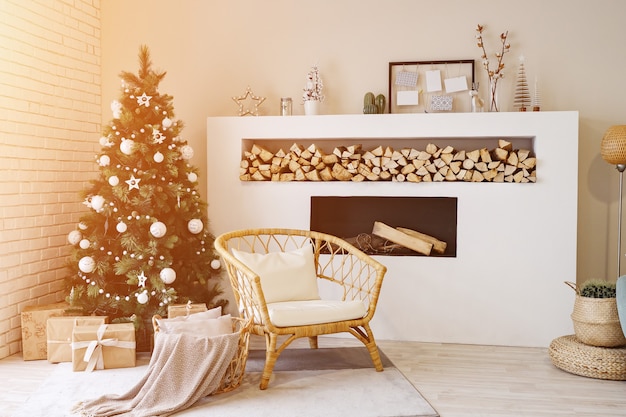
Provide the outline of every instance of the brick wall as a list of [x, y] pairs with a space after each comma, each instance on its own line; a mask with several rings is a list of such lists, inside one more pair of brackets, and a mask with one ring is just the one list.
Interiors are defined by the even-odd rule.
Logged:
[[63, 290], [64, 266], [68, 252], [67, 233], [74, 228], [85, 207], [81, 204], [79, 193], [98, 170], [93, 158], [100, 147], [98, 143], [101, 124], [100, 0], [0, 0], [0, 138], [0, 359], [21, 350], [20, 312], [27, 305], [46, 304], [63, 300], [66, 294]]

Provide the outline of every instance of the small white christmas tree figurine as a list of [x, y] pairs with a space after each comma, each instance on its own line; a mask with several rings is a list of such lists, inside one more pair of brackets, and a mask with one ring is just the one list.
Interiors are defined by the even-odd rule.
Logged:
[[530, 94], [527, 81], [524, 64], [524, 56], [520, 57], [520, 62], [517, 75], [517, 79], [516, 83], [514, 101], [514, 108], [516, 108], [520, 111], [526, 111], [530, 104]]
[[533, 111], [540, 111], [541, 105], [541, 95], [539, 87], [537, 78], [535, 78], [534, 87], [534, 91], [533, 95], [532, 102]]
[[303, 101], [323, 101], [324, 97], [322, 93], [323, 87], [322, 79], [319, 74], [319, 70], [317, 66], [313, 66], [307, 75], [307, 79], [306, 86], [303, 90]]

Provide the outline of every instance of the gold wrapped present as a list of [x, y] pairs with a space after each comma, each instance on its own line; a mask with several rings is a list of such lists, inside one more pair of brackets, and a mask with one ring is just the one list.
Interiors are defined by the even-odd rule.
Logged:
[[63, 302], [59, 303], [37, 306], [28, 306], [23, 309], [21, 313], [22, 349], [24, 360], [41, 360], [47, 358], [47, 322], [48, 318], [58, 316], [63, 316], [66, 310], [70, 307], [68, 303]]
[[203, 312], [207, 311], [207, 307], [205, 303], [192, 303], [190, 302], [186, 304], [174, 304], [168, 306], [168, 318], [172, 318], [176, 317], [185, 316], [196, 313]]
[[47, 321], [47, 358], [50, 363], [72, 362], [72, 351], [71, 346], [73, 329], [75, 325], [79, 326], [100, 325], [108, 322], [108, 316], [65, 316], [61, 317], [50, 317]]
[[135, 326], [131, 323], [117, 323], [113, 324], [104, 324], [97, 326], [75, 326], [73, 330], [72, 343], [72, 359], [73, 371], [85, 371], [90, 372], [95, 369], [104, 369], [134, 367], [136, 362]]

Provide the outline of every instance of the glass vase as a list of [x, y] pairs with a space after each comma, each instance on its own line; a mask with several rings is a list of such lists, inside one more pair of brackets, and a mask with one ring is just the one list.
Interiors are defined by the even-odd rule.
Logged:
[[490, 80], [489, 87], [489, 111], [492, 112], [499, 112], [498, 93], [497, 86], [499, 78], [495, 78], [495, 79]]

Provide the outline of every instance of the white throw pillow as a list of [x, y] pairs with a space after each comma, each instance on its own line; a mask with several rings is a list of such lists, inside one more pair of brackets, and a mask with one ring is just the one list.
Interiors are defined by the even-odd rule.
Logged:
[[197, 321], [211, 319], [215, 319], [219, 318], [222, 314], [222, 308], [223, 307], [219, 306], [208, 310], [204, 312], [190, 314], [187, 316], [179, 316], [171, 318], [166, 318], [156, 319], [160, 329], [166, 332], [169, 324], [171, 323], [178, 322]]
[[228, 314], [217, 318], [188, 321], [170, 321], [163, 326], [161, 321], [157, 320], [160, 329], [163, 333], [174, 334], [183, 333], [193, 335], [197, 337], [211, 337], [233, 333], [231, 316]]
[[285, 252], [275, 252], [264, 254], [245, 252], [233, 249], [233, 255], [253, 271], [260, 276], [262, 289], [267, 303], [290, 301], [312, 300], [320, 298], [317, 283], [317, 278], [312, 245], [310, 244], [296, 250]]

